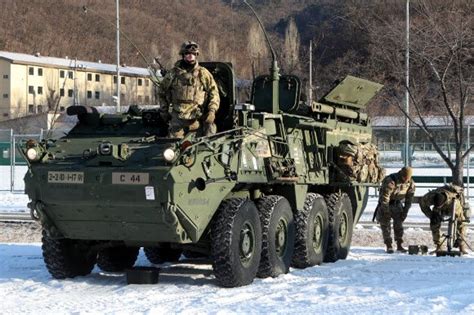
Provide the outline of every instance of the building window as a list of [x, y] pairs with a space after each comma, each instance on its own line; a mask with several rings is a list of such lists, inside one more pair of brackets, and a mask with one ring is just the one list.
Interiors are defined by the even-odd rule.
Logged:
[[122, 101], [123, 100], [125, 99], [125, 94], [121, 93], [121, 97], [120, 95]]
[[37, 91], [38, 89], [38, 94], [41, 95], [43, 94], [43, 87], [39, 86], [38, 85]]
[[63, 88], [61, 88], [60, 91], [60, 95], [62, 98], [65, 94], [65, 92]]
[[90, 73], [87, 74], [87, 79], [88, 81], [92, 81], [92, 74]]
[[3, 98], [8, 98], [9, 95], [6, 93], [7, 94], [3, 94]]
[[138, 86], [142, 86], [142, 79], [138, 79]]
[[121, 84], [125, 84], [125, 77], [121, 77]]
[[68, 78], [73, 79], [74, 75], [73, 77], [73, 71], [68, 71]]
[[95, 93], [95, 99], [100, 99], [100, 93], [101, 92], [97, 91]]
[[29, 75], [34, 75], [34, 68], [33, 67], [29, 67]]
[[149, 86], [149, 80], [147, 79], [145, 79], [145, 86]]
[[28, 88], [29, 94], [35, 94], [34, 86], [29, 86]]
[[8, 117], [9, 115], [9, 113], [3, 113], [3, 117]]
[[60, 78], [64, 78], [65, 76], [65, 71], [64, 70], [60, 70]]
[[92, 91], [87, 91], [87, 98], [90, 99], [92, 98]]
[[43, 76], [43, 69], [41, 68], [36, 69], [38, 70], [38, 76]]
[[95, 80], [96, 82], [100, 82], [100, 75], [98, 74], [95, 75]]
[[115, 85], [117, 82], [117, 76], [114, 76], [114, 77], [113, 81]]
[[150, 97], [149, 96], [145, 96], [145, 102], [148, 104], [150, 100]]
[[28, 112], [31, 113], [35, 113], [34, 107], [35, 106], [31, 104], [29, 105], [28, 106]]
[[73, 97], [73, 91], [74, 90], [70, 89], [68, 91], [68, 97]]
[[141, 103], [142, 103], [143, 99], [141, 95], [139, 95], [138, 98], [138, 102]]
[[7, 74], [3, 75], [4, 80], [5, 79], [8, 79], [10, 77], [8, 76], [10, 75]]
[[37, 107], [37, 111], [38, 113], [42, 113], [43, 111], [43, 106], [42, 105], [38, 105]]
[[65, 107], [64, 106], [60, 106], [60, 110], [61, 112], [65, 111]]

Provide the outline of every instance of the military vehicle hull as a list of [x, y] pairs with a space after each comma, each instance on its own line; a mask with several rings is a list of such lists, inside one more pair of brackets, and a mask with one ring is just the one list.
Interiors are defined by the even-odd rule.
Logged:
[[[299, 78], [283, 76], [280, 82], [280, 112], [268, 112], [268, 94], [274, 93], [275, 85], [267, 85], [268, 78], [258, 78], [254, 81], [252, 104], [236, 104], [233, 72], [230, 64], [210, 63], [208, 67], [222, 86], [217, 135], [198, 138], [191, 132], [183, 139], [171, 139], [163, 136], [164, 125], [156, 111], [132, 109], [126, 114], [99, 114], [96, 109], [79, 106], [68, 108], [68, 114], [78, 116], [79, 122], [68, 135], [60, 139], [46, 139], [41, 142], [29, 141], [21, 148], [29, 163], [29, 170], [25, 177], [26, 191], [31, 200], [30, 209], [44, 226], [43, 251], [47, 268], [55, 278], [65, 278], [88, 274], [96, 262], [102, 270], [117, 271], [133, 266], [139, 248], [143, 246], [150, 263], [178, 260], [182, 250], [203, 254], [211, 258], [219, 285], [231, 287], [249, 284], [256, 277], [274, 277], [289, 271], [290, 266], [303, 268], [347, 257], [354, 225], [359, 220], [367, 201], [367, 187], [371, 185], [361, 147], [371, 142], [371, 129], [369, 119], [359, 111], [382, 86], [350, 76], [323, 100], [310, 104], [300, 103]], [[353, 156], [341, 151], [348, 147], [357, 151]]]

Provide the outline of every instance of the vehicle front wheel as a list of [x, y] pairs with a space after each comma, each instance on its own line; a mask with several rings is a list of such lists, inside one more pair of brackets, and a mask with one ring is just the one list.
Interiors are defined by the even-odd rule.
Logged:
[[42, 249], [44, 261], [49, 272], [55, 279], [73, 278], [77, 276], [84, 276], [90, 274], [96, 262], [97, 256], [97, 252], [91, 249], [91, 247], [85, 241], [68, 239], [52, 239], [44, 229], [42, 235]]
[[232, 198], [223, 201], [219, 207], [211, 225], [211, 255], [215, 277], [220, 285], [224, 287], [236, 287], [246, 285], [252, 283], [257, 273], [260, 261], [262, 241], [262, 233], [260, 221], [257, 208], [253, 202], [244, 198]]

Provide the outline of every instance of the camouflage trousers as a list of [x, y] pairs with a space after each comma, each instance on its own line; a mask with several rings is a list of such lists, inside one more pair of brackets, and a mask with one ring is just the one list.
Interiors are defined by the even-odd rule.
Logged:
[[[443, 216], [437, 213], [432, 213], [432, 217], [433, 217], [430, 221], [430, 229], [432, 233], [432, 236], [434, 244], [437, 245], [441, 243], [441, 226], [443, 218]], [[458, 235], [455, 237], [459, 236], [463, 239], [467, 238], [466, 237], [466, 225], [463, 221], [465, 220], [462, 210], [456, 212], [456, 218], [458, 229]]]
[[214, 123], [210, 124], [204, 123], [197, 119], [191, 119], [187, 120], [178, 118], [178, 113], [172, 111], [171, 116], [169, 131], [169, 136], [172, 138], [184, 138], [185, 135], [190, 132], [196, 132], [198, 136], [208, 136], [212, 135], [216, 133], [217, 129], [216, 125]]
[[391, 221], [393, 218], [393, 223], [394, 237], [396, 242], [403, 242], [404, 229], [403, 228], [403, 208], [401, 202], [397, 201], [390, 205], [387, 209], [383, 210], [382, 207], [378, 207], [377, 214], [377, 220], [380, 224], [381, 229], [384, 242], [387, 245], [392, 244], [391, 229]]

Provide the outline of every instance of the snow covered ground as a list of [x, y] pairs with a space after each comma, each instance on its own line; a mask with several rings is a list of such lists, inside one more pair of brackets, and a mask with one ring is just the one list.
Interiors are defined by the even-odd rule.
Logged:
[[[404, 254], [386, 255], [381, 248], [358, 247], [353, 248], [347, 260], [300, 270], [293, 269], [290, 273], [277, 278], [257, 279], [250, 286], [227, 289], [216, 287], [210, 265], [202, 260], [191, 263], [169, 264], [162, 267], [159, 283], [155, 285], [127, 285], [124, 273], [104, 273], [96, 269], [89, 276], [68, 280], [53, 280], [43, 266], [40, 244], [0, 244], [0, 293], [2, 297], [0, 314], [119, 314], [143, 313], [152, 314], [182, 313], [187, 314], [260, 314], [264, 313], [321, 314], [474, 314], [474, 255], [470, 255], [460, 258], [425, 256], [412, 256]], [[144, 255], [139, 255], [138, 265], [149, 265]]]
[[[174, 313], [197, 314], [207, 313], [216, 314], [306, 313], [343, 314], [474, 314], [474, 254], [457, 257], [412, 256], [405, 254], [384, 254], [379, 228], [364, 229], [359, 225], [353, 234], [357, 240], [362, 233], [367, 241], [360, 246], [353, 247], [347, 259], [302, 270], [292, 269], [290, 273], [273, 279], [256, 279], [252, 285], [240, 288], [226, 289], [216, 286], [211, 266], [207, 260], [182, 260], [179, 264], [162, 264], [159, 283], [155, 285], [127, 285], [125, 275], [121, 273], [105, 273], [96, 268], [90, 275], [69, 280], [53, 280], [47, 271], [43, 261], [40, 243], [0, 243], [0, 314], [125, 314], [136, 313], [159, 314]], [[28, 199], [25, 195], [0, 192], [0, 212], [25, 210]], [[430, 244], [429, 232], [417, 231], [413, 228], [406, 231], [413, 244]], [[428, 222], [416, 204], [409, 213], [408, 222]], [[377, 202], [376, 198], [371, 198], [362, 220], [370, 221]], [[141, 252], [136, 265], [151, 266]], [[417, 195], [423, 194], [424, 190], [419, 188]], [[436, 174], [442, 174], [443, 170], [436, 170]], [[415, 175], [422, 170], [415, 169]]]

